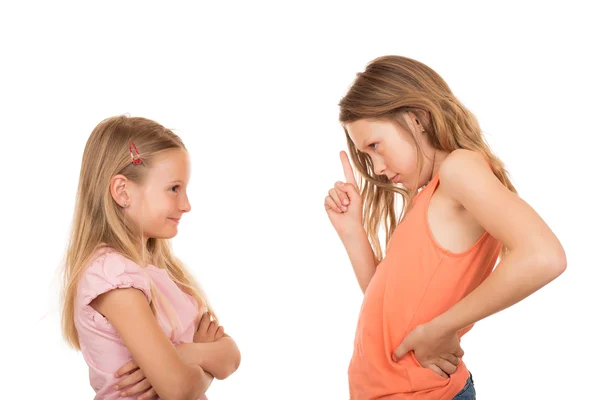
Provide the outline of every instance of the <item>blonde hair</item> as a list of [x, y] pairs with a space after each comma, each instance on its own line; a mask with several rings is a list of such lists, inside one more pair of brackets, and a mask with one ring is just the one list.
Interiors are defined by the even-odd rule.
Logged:
[[[68, 247], [66, 252], [63, 272], [62, 309], [62, 331], [67, 343], [76, 349], [80, 349], [79, 337], [74, 322], [75, 300], [78, 284], [95, 251], [103, 247], [111, 248], [141, 266], [145, 266], [150, 263], [166, 270], [171, 278], [182, 291], [194, 297], [200, 310], [205, 308], [216, 321], [216, 316], [199, 286], [172, 252], [169, 240], [149, 238], [145, 246], [140, 230], [130, 226], [126, 221], [122, 209], [113, 199], [109, 187], [112, 177], [119, 174], [136, 183], [142, 184], [156, 155], [168, 150], [185, 148], [181, 139], [170, 130], [153, 121], [138, 117], [116, 116], [101, 121], [92, 132], [86, 144], [83, 155], [74, 214]], [[150, 280], [152, 297], [151, 308], [156, 315], [156, 306], [164, 307], [171, 318], [173, 310]], [[135, 145], [142, 160], [141, 164], [133, 165], [129, 147], [132, 141]], [[173, 326], [172, 335], [177, 327]]]
[[[412, 138], [417, 148], [417, 169], [420, 177], [424, 164], [424, 156], [413, 131], [406, 122], [406, 114], [411, 113], [417, 117], [425, 130], [426, 138], [434, 149], [449, 153], [457, 149], [466, 149], [480, 153], [490, 165], [496, 177], [512, 192], [517, 193], [501, 160], [493, 154], [482, 133], [476, 118], [454, 95], [445, 81], [434, 70], [422, 63], [409, 58], [398, 56], [384, 56], [371, 61], [363, 72], [359, 73], [345, 96], [341, 99], [339, 119], [342, 125], [361, 119], [380, 119], [393, 121], [408, 131], [413, 133]], [[384, 175], [375, 175], [370, 157], [356, 149], [345, 127], [344, 128], [350, 155], [359, 175], [360, 190], [363, 201], [363, 216], [364, 226], [377, 259], [381, 260], [383, 256], [379, 235], [380, 227], [384, 226], [386, 248], [394, 230], [410, 210], [417, 191], [397, 187]], [[403, 202], [398, 219], [395, 207], [395, 194], [401, 195]], [[503, 246], [501, 255], [506, 254], [507, 248]]]

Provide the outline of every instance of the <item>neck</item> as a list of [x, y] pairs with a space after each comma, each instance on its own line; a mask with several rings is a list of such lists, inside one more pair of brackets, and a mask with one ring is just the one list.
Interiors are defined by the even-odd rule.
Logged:
[[434, 149], [432, 165], [431, 168], [430, 177], [426, 183], [418, 189], [418, 191], [422, 190], [425, 187], [430, 183], [433, 178], [433, 177], [435, 174], [436, 168], [435, 170], [435, 165], [436, 153]]
[[430, 181], [437, 173], [441, 165], [449, 153], [446, 152], [442, 150], [434, 150], [431, 170], [430, 177]]
[[435, 170], [435, 165], [436, 153], [434, 150], [434, 154], [432, 164], [431, 173], [429, 181], [430, 182], [433, 178]]

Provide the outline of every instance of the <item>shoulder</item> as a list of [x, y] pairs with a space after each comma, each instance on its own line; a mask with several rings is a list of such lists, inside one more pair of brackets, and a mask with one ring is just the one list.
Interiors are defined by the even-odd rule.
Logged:
[[489, 171], [491, 174], [491, 170], [483, 155], [474, 151], [463, 149], [457, 149], [446, 156], [440, 167], [439, 173], [440, 175], [440, 180], [452, 181], [459, 180], [463, 177], [468, 177], [474, 173], [479, 173]]
[[141, 290], [150, 300], [150, 279], [146, 272], [138, 264], [112, 249], [107, 248], [94, 253], [79, 283], [78, 291], [86, 305], [101, 294], [105, 293], [114, 289], [123, 288], [135, 288]]
[[501, 184], [494, 174], [484, 156], [477, 152], [463, 149], [457, 149], [449, 154], [442, 163], [439, 170], [439, 175], [440, 185], [448, 196], [462, 204], [463, 196], [474, 196], [479, 192]]

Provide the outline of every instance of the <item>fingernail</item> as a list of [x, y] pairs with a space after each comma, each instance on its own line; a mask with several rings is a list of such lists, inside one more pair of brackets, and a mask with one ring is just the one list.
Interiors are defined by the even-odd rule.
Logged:
[[342, 208], [344, 212], [348, 210], [348, 208], [344, 206]]
[[115, 390], [119, 390], [119, 386], [117, 384], [114, 388]]
[[119, 395], [122, 397], [126, 397], [126, 393], [124, 392], [123, 392]]
[[350, 204], [349, 203], [349, 201], [345, 199], [344, 201], [343, 199], [343, 204], [346, 205]]
[[397, 362], [397, 360], [395, 356], [396, 355], [392, 355], [392, 360], [395, 362]]

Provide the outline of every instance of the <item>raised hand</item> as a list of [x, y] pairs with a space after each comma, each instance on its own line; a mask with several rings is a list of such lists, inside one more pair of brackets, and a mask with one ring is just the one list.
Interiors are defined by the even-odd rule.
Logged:
[[345, 178], [345, 182], [337, 181], [333, 188], [329, 190], [328, 195], [325, 199], [325, 209], [331, 222], [338, 234], [342, 237], [351, 231], [358, 229], [362, 229], [362, 201], [355, 178], [353, 169], [346, 152], [342, 151], [340, 156]]

